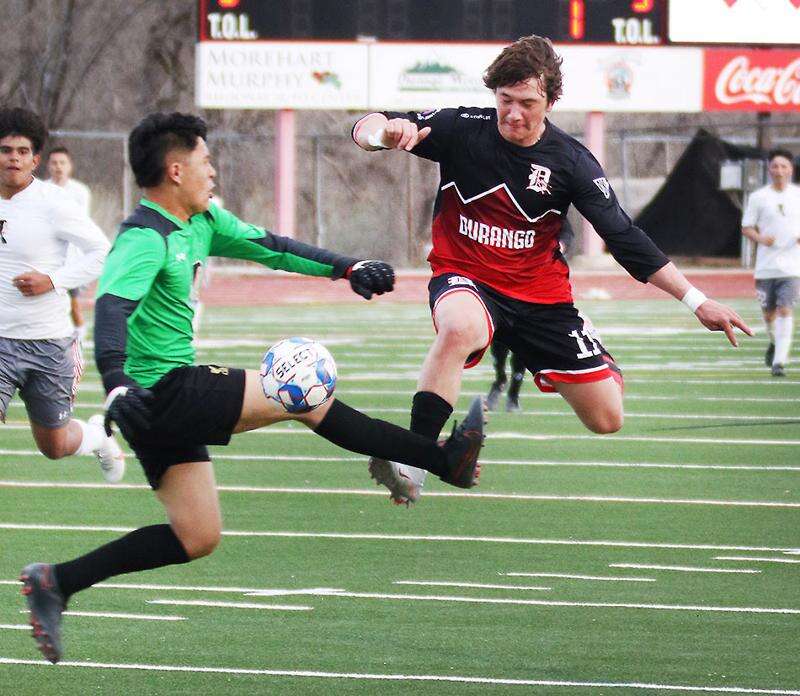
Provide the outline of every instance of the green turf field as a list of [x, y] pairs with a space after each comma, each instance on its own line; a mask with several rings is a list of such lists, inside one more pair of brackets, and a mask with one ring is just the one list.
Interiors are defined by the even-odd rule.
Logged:
[[[36, 453], [19, 400], [10, 408], [0, 448], [0, 694], [451, 694], [800, 693], [800, 365], [790, 365], [787, 379], [773, 379], [763, 364], [764, 331], [734, 351], [720, 334], [707, 333], [678, 302], [665, 302], [583, 302], [626, 375], [626, 425], [616, 436], [596, 436], [586, 431], [558, 396], [539, 394], [529, 382], [522, 391], [523, 414], [491, 414], [480, 487], [467, 493], [430, 480], [414, 508], [393, 507], [369, 479], [364, 462], [291, 423], [236, 437], [231, 446], [214, 450], [226, 530], [218, 552], [193, 564], [115, 578], [72, 599], [64, 624], [66, 655], [58, 667], [43, 663], [30, 638], [16, 575], [26, 562], [66, 560], [118, 536], [120, 532], [164, 519], [134, 459], [122, 486], [104, 486], [92, 460], [74, 458], [52, 463]], [[417, 372], [432, 333], [424, 306], [373, 304], [206, 310], [199, 361], [255, 368], [266, 346], [287, 335], [308, 335], [326, 342], [339, 363], [338, 396], [371, 414], [406, 425]], [[489, 358], [466, 374], [459, 412], [492, 381]], [[76, 413], [87, 418], [103, 400], [96, 372], [88, 368]], [[755, 302], [742, 300], [733, 304], [760, 331]]]

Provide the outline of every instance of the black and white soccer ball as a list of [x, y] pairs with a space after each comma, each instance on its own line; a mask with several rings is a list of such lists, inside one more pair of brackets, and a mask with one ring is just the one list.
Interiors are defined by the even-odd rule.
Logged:
[[305, 337], [292, 337], [280, 341], [271, 347], [264, 355], [260, 370], [262, 387], [267, 398], [278, 402], [288, 413], [302, 413], [310, 411], [325, 403], [334, 392], [337, 376], [336, 364], [330, 353], [321, 343]]

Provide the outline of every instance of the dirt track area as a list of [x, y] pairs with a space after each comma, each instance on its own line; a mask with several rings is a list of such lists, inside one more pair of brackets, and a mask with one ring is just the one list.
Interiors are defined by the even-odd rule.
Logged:
[[[211, 281], [201, 294], [203, 301], [209, 305], [235, 306], [289, 304], [324, 302], [354, 302], [358, 299], [350, 290], [347, 281], [332, 282], [326, 279], [275, 273], [234, 275], [215, 272]], [[656, 299], [665, 297], [663, 293], [651, 285], [639, 283], [624, 273], [591, 271], [593, 272], [574, 272], [571, 278], [575, 301], [589, 299]], [[716, 270], [703, 269], [697, 271], [687, 270], [686, 274], [694, 285], [715, 298], [755, 297], [751, 271], [734, 269]], [[394, 292], [380, 301], [427, 303], [427, 286], [429, 275], [418, 272], [399, 272]]]

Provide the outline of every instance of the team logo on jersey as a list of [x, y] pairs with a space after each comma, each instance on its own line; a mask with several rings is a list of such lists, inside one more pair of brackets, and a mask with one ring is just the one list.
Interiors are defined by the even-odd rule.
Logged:
[[610, 185], [608, 181], [605, 177], [601, 177], [593, 180], [593, 182], [599, 189], [606, 199], [610, 199]]
[[549, 168], [534, 164], [531, 164], [531, 173], [529, 176], [529, 184], [527, 188], [539, 193], [550, 194], [549, 183], [551, 172]]
[[417, 113], [417, 120], [427, 120], [431, 118], [437, 114], [442, 109], [436, 108], [438, 109], [425, 110], [427, 111]]
[[6, 222], [6, 220], [2, 219], [0, 219], [0, 240], [1, 238], [3, 244], [5, 244], [8, 242], [3, 234], [3, 230]]
[[461, 276], [455, 275], [447, 278], [447, 281], [450, 286], [467, 285], [475, 287], [474, 283], [471, 279]]

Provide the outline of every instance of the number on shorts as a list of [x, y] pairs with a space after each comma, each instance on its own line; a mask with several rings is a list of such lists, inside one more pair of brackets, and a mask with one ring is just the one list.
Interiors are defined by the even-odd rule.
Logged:
[[[585, 331], [572, 330], [568, 335], [576, 339], [578, 345], [579, 351], [575, 356], [579, 359], [585, 359], [600, 354], [601, 350], [598, 344], [592, 336]], [[587, 346], [587, 339], [591, 347]]]

